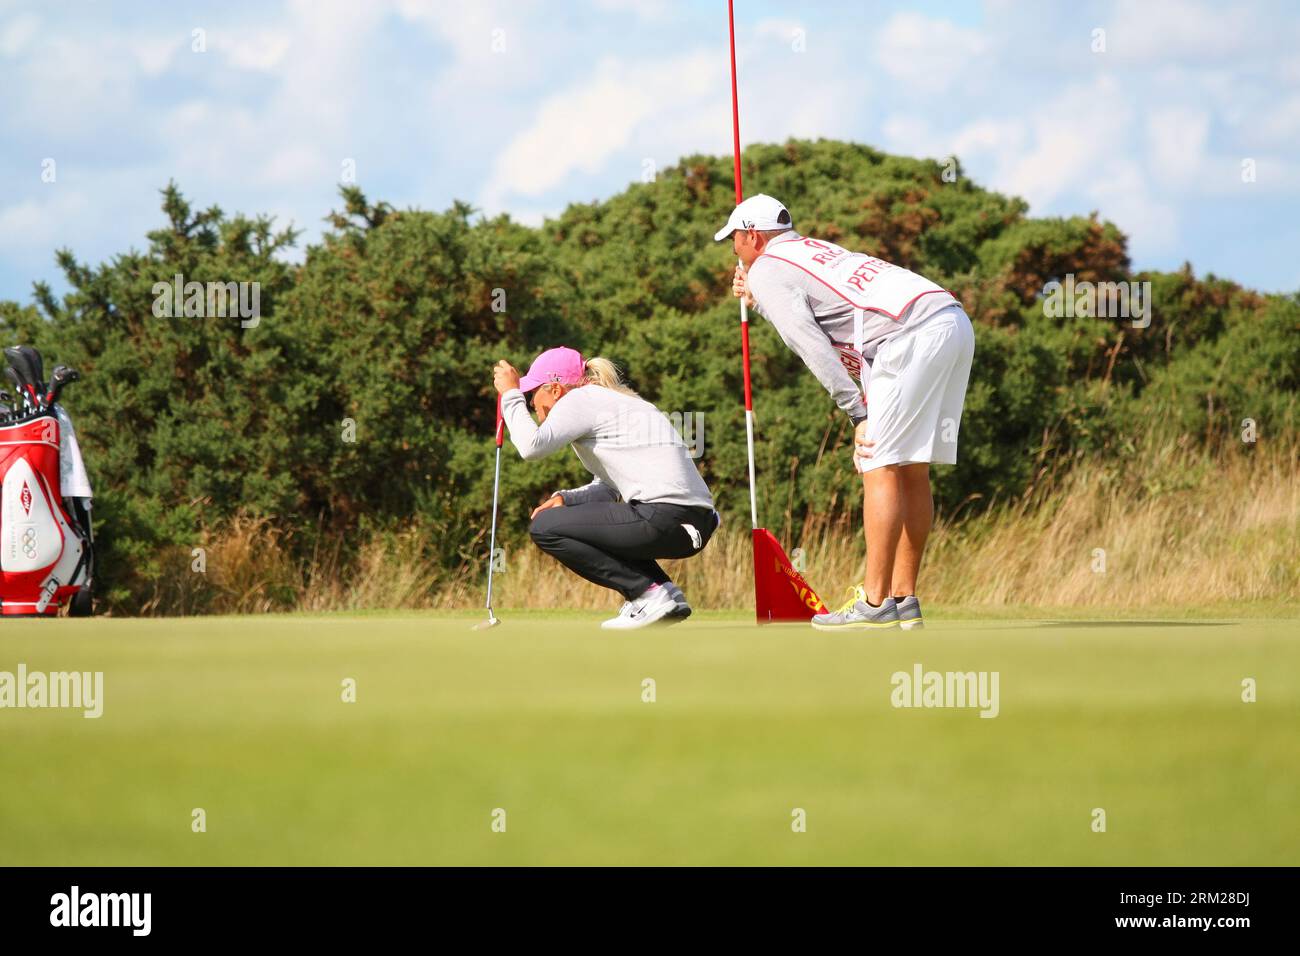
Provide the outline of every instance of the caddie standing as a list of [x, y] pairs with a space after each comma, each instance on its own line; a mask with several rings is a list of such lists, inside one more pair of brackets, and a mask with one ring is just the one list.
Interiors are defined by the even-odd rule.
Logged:
[[913, 272], [880, 259], [797, 233], [786, 206], [762, 193], [740, 203], [714, 239], [731, 238], [741, 264], [736, 270], [732, 290], [771, 322], [787, 346], [797, 353], [855, 425], [853, 461], [863, 477], [867, 562], [864, 583], [850, 588], [851, 598], [838, 610], [812, 618], [813, 627], [830, 630], [923, 625], [916, 580], [933, 517], [929, 463], [956, 464], [958, 430], [974, 351], [974, 330], [960, 303], [942, 287]]

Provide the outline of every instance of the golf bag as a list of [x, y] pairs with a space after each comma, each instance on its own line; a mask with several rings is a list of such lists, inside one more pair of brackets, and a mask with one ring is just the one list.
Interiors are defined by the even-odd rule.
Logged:
[[14, 411], [0, 416], [0, 613], [4, 616], [55, 616], [65, 604], [75, 617], [90, 614], [93, 565], [93, 542], [90, 521], [91, 495], [72, 425], [65, 411], [53, 401], [58, 391], [41, 392], [32, 387]]

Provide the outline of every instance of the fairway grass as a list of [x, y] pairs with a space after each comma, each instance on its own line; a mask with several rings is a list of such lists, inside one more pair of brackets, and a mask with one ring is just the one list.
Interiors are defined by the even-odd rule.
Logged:
[[[1300, 865], [1300, 650], [1295, 619], [1039, 620], [934, 619], [925, 631], [825, 635], [800, 626], [757, 627], [733, 615], [700, 615], [675, 628], [611, 635], [598, 630], [599, 615], [503, 612], [501, 627], [470, 631], [484, 613], [0, 621], [0, 671], [103, 671], [104, 716], [86, 720], [78, 710], [0, 709], [0, 865], [471, 864]], [[894, 708], [891, 674], [924, 670], [999, 672], [999, 715], [986, 720], [974, 709]], [[1245, 678], [1257, 681], [1258, 702], [1241, 701]], [[806, 812], [806, 832], [791, 831], [795, 809]], [[206, 814], [206, 832], [192, 832], [194, 809]], [[356, 703], [341, 700], [347, 679], [356, 681]], [[505, 810], [506, 832], [491, 829], [496, 809]], [[1105, 812], [1105, 833], [1092, 829], [1097, 808]], [[645, 680], [654, 680], [655, 702], [643, 701]]]

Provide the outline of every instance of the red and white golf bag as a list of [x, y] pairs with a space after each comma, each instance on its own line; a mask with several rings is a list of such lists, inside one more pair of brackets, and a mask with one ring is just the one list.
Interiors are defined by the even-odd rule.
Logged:
[[3, 615], [54, 616], [67, 603], [74, 615], [89, 614], [93, 568], [90, 517], [91, 493], [70, 419], [60, 406], [52, 404], [18, 422], [0, 425], [0, 611]]

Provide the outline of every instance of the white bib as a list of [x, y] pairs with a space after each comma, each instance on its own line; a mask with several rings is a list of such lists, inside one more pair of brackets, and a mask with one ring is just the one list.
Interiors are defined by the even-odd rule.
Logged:
[[880, 259], [861, 253], [854, 253], [833, 243], [805, 237], [772, 241], [759, 258], [768, 257], [789, 263], [803, 270], [853, 307], [856, 312], [873, 311], [898, 321], [906, 310], [920, 297], [931, 294], [951, 295], [939, 285], [913, 272]]

